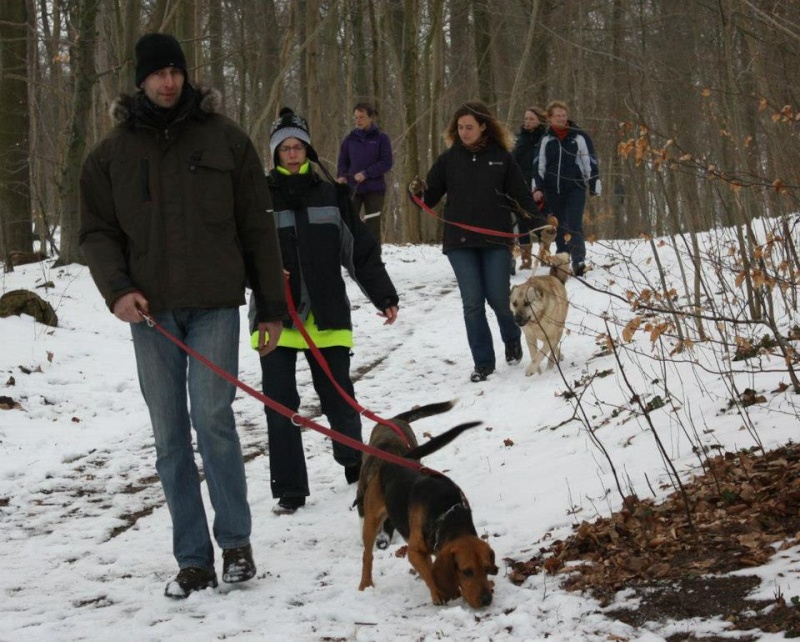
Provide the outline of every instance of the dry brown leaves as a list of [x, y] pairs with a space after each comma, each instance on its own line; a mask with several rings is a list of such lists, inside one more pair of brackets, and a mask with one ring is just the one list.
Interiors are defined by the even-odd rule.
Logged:
[[692, 508], [688, 515], [682, 495], [676, 491], [662, 503], [628, 497], [623, 509], [610, 517], [576, 524], [574, 534], [564, 540], [556, 540], [541, 548], [538, 554], [527, 561], [506, 560], [511, 566], [511, 581], [520, 585], [528, 576], [544, 572], [563, 575], [565, 588], [572, 590], [589, 590], [597, 596], [610, 598], [614, 592], [639, 581], [682, 578], [729, 571], [764, 564], [776, 551], [776, 541], [784, 549], [800, 543], [800, 446], [791, 445], [763, 454], [727, 453], [707, 461], [704, 474], [684, 486]]

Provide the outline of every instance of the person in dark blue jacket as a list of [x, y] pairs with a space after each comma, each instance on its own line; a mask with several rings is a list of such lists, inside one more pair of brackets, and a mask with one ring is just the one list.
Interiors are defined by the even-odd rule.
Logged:
[[[526, 183], [532, 190], [533, 161], [540, 142], [546, 130], [546, 115], [540, 107], [530, 107], [525, 110], [522, 127], [519, 132], [512, 152], [522, 171]], [[532, 250], [530, 238], [520, 238], [521, 269], [532, 269]], [[512, 269], [512, 274], [516, 272]]]
[[551, 212], [557, 217], [559, 222], [556, 239], [556, 252], [569, 252], [572, 261], [573, 273], [577, 276], [583, 276], [586, 270], [586, 254], [583, 230], [583, 216], [587, 193], [598, 196], [601, 192], [598, 163], [591, 138], [570, 120], [567, 105], [560, 101], [552, 101], [547, 108], [549, 127], [541, 141], [533, 163], [534, 199], [537, 203], [545, 199]]
[[[279, 119], [272, 124], [270, 144], [274, 166], [268, 178], [284, 269], [288, 276], [292, 299], [306, 331], [324, 356], [337, 383], [352, 399], [355, 391], [349, 373], [353, 337], [350, 306], [341, 267], [345, 268], [389, 325], [395, 322], [398, 312], [398, 295], [381, 259], [381, 249], [362, 221], [352, 213], [348, 187], [321, 178], [312, 168], [310, 160], [318, 161], [305, 120], [284, 107]], [[305, 354], [322, 409], [332, 429], [361, 442], [361, 416], [339, 393], [309, 350], [309, 346], [297, 327], [287, 320], [274, 351], [261, 358], [263, 391], [266, 396], [297, 412], [300, 402], [296, 379], [296, 363], [299, 352]], [[278, 514], [291, 514], [304, 505], [309, 494], [309, 484], [300, 429], [288, 418], [269, 408], [265, 408], [267, 418], [272, 496], [279, 500], [273, 511]], [[361, 452], [334, 440], [333, 453], [335, 461], [343, 466], [347, 483], [355, 483], [359, 477]], [[257, 342], [257, 328], [251, 323], [254, 347]]]
[[511, 135], [481, 102], [467, 102], [455, 111], [445, 132], [445, 138], [450, 147], [437, 158], [426, 177], [426, 186], [416, 180], [408, 187], [412, 193], [422, 192], [423, 201], [432, 208], [446, 195], [443, 250], [451, 264], [461, 293], [466, 330], [474, 365], [470, 378], [474, 382], [484, 381], [496, 368], [492, 336], [485, 310], [486, 302], [496, 315], [505, 349], [505, 359], [512, 366], [522, 359], [520, 329], [514, 322], [509, 306], [510, 273], [509, 268], [509, 250], [513, 236], [501, 236], [512, 232], [512, 215], [523, 233], [546, 223], [538, 217], [530, 189], [511, 153]]

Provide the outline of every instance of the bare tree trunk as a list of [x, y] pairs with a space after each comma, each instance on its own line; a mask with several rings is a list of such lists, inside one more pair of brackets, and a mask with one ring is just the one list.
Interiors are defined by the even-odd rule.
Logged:
[[[439, 97], [443, 95], [445, 78], [444, 57], [444, 0], [430, 0], [429, 7], [431, 26], [427, 38], [424, 59], [426, 63], [423, 103], [420, 118], [425, 124], [423, 149], [419, 150], [418, 166], [422, 175], [430, 167], [441, 146], [442, 118]], [[421, 242], [434, 242], [441, 238], [442, 223], [438, 219], [428, 216], [421, 216]], [[406, 199], [405, 190], [406, 184], [402, 183], [401, 188], [400, 199]]]
[[222, 41], [223, 37], [223, 25], [222, 0], [209, 0], [208, 30], [209, 52], [209, 70], [208, 74], [211, 85], [219, 90], [223, 96], [223, 101], [226, 100], [224, 68], [224, 53]]
[[380, 102], [378, 98], [384, 94], [382, 90], [385, 79], [385, 64], [382, 60], [381, 49], [381, 41], [379, 37], [378, 22], [375, 9], [375, 2], [372, 0], [367, 0], [367, 6], [369, 17], [370, 39], [370, 46], [372, 66], [372, 95], [377, 105]]
[[[418, 76], [417, 39], [417, 28], [418, 4], [417, 0], [392, 0], [390, 12], [391, 27], [396, 58], [399, 63], [403, 93], [403, 106], [405, 141], [405, 164], [399, 179], [400, 185], [407, 185], [413, 177], [419, 174], [418, 117], [417, 107], [418, 99], [417, 90], [420, 80]], [[405, 231], [405, 237], [413, 244], [421, 241], [420, 214], [417, 208], [410, 206], [407, 200], [403, 199], [401, 208]]]
[[77, 36], [70, 46], [71, 56], [74, 66], [74, 89], [72, 109], [67, 135], [68, 143], [61, 166], [59, 187], [61, 222], [61, 253], [57, 264], [84, 263], [78, 240], [79, 222], [79, 177], [85, 154], [87, 124], [92, 107], [92, 88], [97, 80], [94, 60], [96, 40], [96, 17], [100, 0], [79, 0], [74, 10], [73, 23], [77, 25]]
[[300, 44], [300, 49], [301, 63], [299, 67], [299, 85], [301, 89], [301, 96], [302, 102], [299, 106], [299, 110], [295, 110], [305, 114], [308, 112], [308, 93], [302, 89], [307, 87], [308, 79], [308, 69], [306, 64], [304, 64], [304, 53], [308, 43], [309, 34], [312, 33], [315, 25], [307, 25], [307, 18], [308, 12], [307, 5], [310, 1], [312, 4], [316, 0], [296, 0], [295, 7], [296, 22], [297, 28], [297, 39]]
[[304, 115], [309, 124], [311, 134], [315, 144], [324, 149], [324, 135], [322, 123], [322, 102], [319, 98], [322, 94], [322, 89], [320, 85], [319, 70], [321, 61], [320, 48], [320, 39], [318, 29], [320, 22], [320, 5], [319, 0], [306, 0], [306, 9], [304, 21], [308, 42], [304, 51], [305, 89], [304, 101], [306, 111]]
[[506, 121], [512, 121], [522, 109], [520, 108], [522, 89], [522, 79], [527, 66], [524, 62], [529, 60], [534, 40], [534, 34], [536, 29], [537, 23], [536, 17], [539, 9], [539, 0], [533, 0], [529, 19], [528, 28], [522, 53], [520, 57], [522, 64], [518, 65], [510, 95], [508, 108], [506, 117]]
[[480, 100], [492, 109], [496, 103], [495, 96], [491, 28], [492, 27], [491, 14], [484, 0], [472, 0], [473, 34], [476, 59], [476, 67], [478, 71], [478, 91]]
[[16, 251], [31, 252], [33, 245], [30, 192], [29, 137], [29, 111], [27, 74], [28, 62], [28, 12], [25, 0], [7, 0], [0, 4], [0, 85], [0, 111], [3, 115], [0, 124], [0, 239], [0, 258], [6, 259], [6, 269], [10, 268], [9, 253]]
[[353, 67], [352, 72], [353, 93], [356, 101], [368, 99], [374, 102], [375, 96], [371, 90], [367, 80], [367, 70], [371, 62], [370, 50], [366, 47], [363, 5], [372, 3], [350, 0], [349, 7], [350, 26], [352, 35], [350, 57], [350, 63]]
[[121, 66], [119, 72], [115, 77], [116, 81], [115, 93], [130, 91], [135, 82], [135, 69], [134, 46], [140, 36], [141, 23], [142, 0], [127, 0], [119, 13], [119, 6], [116, 2], [118, 25], [114, 33], [116, 45], [114, 52]]

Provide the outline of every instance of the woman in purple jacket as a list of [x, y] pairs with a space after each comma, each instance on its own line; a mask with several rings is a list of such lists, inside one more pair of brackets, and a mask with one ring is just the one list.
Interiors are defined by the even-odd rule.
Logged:
[[391, 169], [393, 162], [391, 143], [389, 137], [378, 128], [374, 121], [377, 112], [371, 104], [359, 101], [354, 108], [354, 117], [355, 127], [343, 140], [340, 149], [337, 167], [337, 182], [348, 183], [353, 191], [353, 212], [359, 215], [379, 244], [382, 239], [381, 211], [383, 207], [386, 188], [384, 174]]

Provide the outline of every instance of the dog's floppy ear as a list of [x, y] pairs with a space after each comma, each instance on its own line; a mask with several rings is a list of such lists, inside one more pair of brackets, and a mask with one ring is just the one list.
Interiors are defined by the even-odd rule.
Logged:
[[455, 556], [454, 552], [448, 550], [444, 550], [437, 555], [433, 565], [433, 575], [436, 586], [442, 596], [446, 601], [454, 599], [459, 596], [459, 589]]
[[499, 570], [495, 562], [495, 555], [494, 550], [490, 549], [490, 557], [491, 565], [487, 572], [490, 575], [498, 575]]

